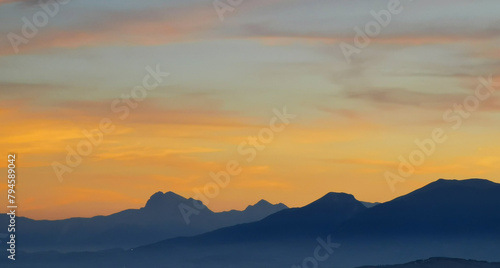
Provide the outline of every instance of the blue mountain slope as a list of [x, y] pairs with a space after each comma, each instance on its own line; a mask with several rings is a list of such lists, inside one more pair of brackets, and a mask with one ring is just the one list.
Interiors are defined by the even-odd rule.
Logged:
[[462, 259], [450, 258], [430, 258], [430, 259], [414, 261], [409, 263], [403, 264], [394, 265], [374, 266], [364, 266], [358, 268], [449, 268], [500, 268], [500, 263], [491, 263], [483, 261], [466, 260]]
[[441, 179], [413, 192], [383, 204], [378, 205], [345, 223], [341, 230], [345, 234], [391, 236], [424, 234], [429, 235], [465, 234], [477, 235], [482, 233], [488, 235], [500, 232], [500, 191], [500, 185], [487, 180], [473, 179], [460, 181], [456, 180], [445, 180]]

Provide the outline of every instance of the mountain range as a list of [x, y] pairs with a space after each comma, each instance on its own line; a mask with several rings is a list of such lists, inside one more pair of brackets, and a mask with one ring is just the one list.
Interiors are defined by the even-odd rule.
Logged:
[[[460, 180], [445, 180], [441, 179], [401, 197], [369, 208], [349, 193], [329, 193], [308, 205], [300, 208], [283, 209], [257, 221], [237, 224], [196, 235], [172, 238], [126, 250], [121, 250], [63, 254], [55, 252], [24, 254], [18, 267], [30, 267], [33, 263], [38, 267], [148, 267], [263, 267], [308, 267], [305, 262], [317, 255], [317, 250], [320, 246], [330, 254], [326, 258], [315, 262], [322, 267], [349, 268], [367, 265], [388, 265], [401, 263], [408, 263], [397, 267], [497, 267], [461, 260], [460, 266], [446, 266], [450, 259], [432, 259], [424, 263], [409, 263], [414, 260], [438, 257], [482, 260], [491, 262], [500, 261], [500, 184], [480, 179]], [[327, 250], [324, 245], [336, 245]]]
[[420, 260], [404, 264], [393, 265], [375, 266], [364, 266], [358, 268], [449, 268], [447, 267], [454, 268], [500, 268], [500, 263], [491, 263], [483, 261], [466, 260], [453, 258], [436, 258], [432, 258], [424, 260]]
[[[192, 214], [189, 218], [189, 225], [186, 221], [179, 207], [181, 204], [194, 209], [194, 202], [202, 203], [191, 198], [187, 199], [172, 192], [157, 192], [151, 196], [143, 208], [126, 210], [107, 216], [98, 216], [90, 218], [74, 218], [53, 221], [45, 220], [34, 220], [21, 217], [17, 219], [18, 229], [23, 231], [18, 241], [26, 251], [55, 250], [64, 252], [73, 251], [90, 251], [117, 248], [124, 249], [155, 242], [159, 240], [182, 236], [192, 236], [228, 226], [260, 220], [274, 213], [289, 208], [283, 204], [272, 205], [264, 199], [242, 211], [234, 210], [216, 213], [204, 206], [197, 214]], [[0, 222], [8, 222], [7, 216], [3, 213], [0, 217]]]

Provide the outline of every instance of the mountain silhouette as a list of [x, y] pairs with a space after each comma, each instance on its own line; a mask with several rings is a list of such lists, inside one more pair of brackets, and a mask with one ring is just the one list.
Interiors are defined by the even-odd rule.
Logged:
[[500, 263], [491, 263], [483, 261], [466, 260], [454, 258], [436, 258], [432, 258], [424, 260], [420, 260], [404, 264], [393, 265], [375, 266], [364, 266], [358, 268], [448, 268], [446, 267], [455, 268], [500, 268]]
[[[107, 216], [98, 216], [90, 218], [72, 218], [64, 220], [47, 221], [47, 220], [38, 221], [20, 217], [18, 221], [19, 229], [23, 231], [23, 235], [19, 237], [19, 243], [23, 244], [23, 249], [32, 251], [43, 250], [75, 251], [90, 250], [98, 250], [116, 248], [127, 248], [155, 242], [164, 239], [180, 236], [190, 236], [203, 233], [227, 226], [260, 220], [269, 215], [287, 208], [284, 204], [273, 205], [263, 199], [256, 204], [242, 211], [232, 211], [216, 213], [205, 207], [198, 211], [198, 215], [191, 215], [189, 224], [187, 224], [179, 208], [180, 204], [193, 207], [194, 202], [202, 203], [191, 198], [187, 199], [173, 192], [157, 192], [150, 197], [143, 208], [126, 210]], [[0, 222], [7, 222], [7, 216], [3, 213], [0, 217]]]
[[186, 201], [187, 200], [183, 197], [171, 191], [163, 193], [160, 191], [151, 196], [147, 202], [144, 208], [146, 209], [157, 210], [173, 210], [177, 209], [178, 204]]
[[[341, 246], [328, 264], [343, 267], [354, 267], [367, 264], [393, 264], [438, 256], [500, 261], [497, 252], [500, 248], [500, 212], [500, 185], [487, 180], [475, 179], [458, 181], [441, 179], [413, 192], [382, 204], [367, 208], [351, 195], [342, 193], [330, 193], [304, 207], [284, 210], [267, 217], [261, 221], [224, 228], [194, 237], [173, 239], [134, 249], [141, 254], [158, 251], [175, 253], [181, 263], [185, 262], [183, 248], [192, 248], [196, 253], [223, 252], [230, 247], [229, 253], [224, 255], [224, 260], [232, 260], [233, 265], [242, 265], [256, 258], [274, 259], [276, 267], [286, 262], [297, 263], [300, 259], [290, 262], [296, 256], [307, 256], [315, 246], [316, 238], [329, 236]], [[196, 262], [197, 254], [189, 253], [190, 263], [201, 264]], [[216, 264], [216, 259], [205, 256], [203, 262]], [[279, 260], [279, 253], [288, 252], [286, 260]]]
[[[500, 212], [500, 185], [490, 181], [478, 179], [462, 180], [445, 180], [441, 179], [401, 197], [369, 208], [349, 194], [341, 193], [329, 193], [304, 207], [281, 210], [258, 221], [233, 225], [190, 237], [177, 237], [123, 251], [67, 254], [51, 253], [24, 255], [19, 267], [44, 264], [48, 267], [87, 267], [93, 263], [106, 263], [106, 267], [202, 267], [207, 268], [224, 267], [299, 267], [303, 261], [315, 254], [318, 247], [334, 243], [340, 246], [331, 252], [331, 256], [321, 261], [321, 267], [359, 267], [365, 265], [395, 265], [401, 263], [397, 268], [470, 267], [490, 268], [495, 267], [483, 262], [465, 261], [470, 259], [500, 262], [500, 238]], [[151, 201], [152, 208], [163, 199], [178, 198], [170, 194], [166, 196], [157, 195]], [[246, 210], [268, 206], [267, 202], [261, 201]]]
[[500, 185], [487, 180], [478, 179], [460, 180], [448, 180], [440, 179], [406, 195], [376, 206], [350, 219], [341, 225], [335, 236], [338, 241], [347, 241], [348, 246], [344, 247], [346, 259], [356, 250], [359, 254], [363, 254], [365, 263], [380, 264], [400, 263], [412, 260], [439, 256], [499, 261], [495, 252], [500, 248], [500, 215], [499, 211], [500, 203]]
[[448, 180], [440, 179], [420, 189], [386, 203], [378, 205], [361, 215], [345, 224], [342, 230], [345, 233], [353, 233], [367, 235], [376, 235], [393, 236], [403, 234], [407, 234], [409, 229], [415, 234], [441, 235], [452, 234], [463, 234], [498, 233], [500, 229], [500, 213], [495, 213], [500, 203], [500, 184], [485, 180], [477, 179], [461, 180]]
[[353, 195], [342, 193], [329, 193], [321, 198], [301, 208], [293, 208], [277, 212], [267, 217], [260, 221], [232, 226], [220, 229], [197, 236], [192, 237], [167, 240], [146, 247], [176, 247], [181, 243], [184, 245], [188, 244], [205, 245], [224, 244], [273, 241], [278, 240], [282, 241], [291, 239], [296, 239], [305, 237], [310, 238], [327, 233], [355, 215], [362, 212], [367, 209], [363, 204], [355, 199]]

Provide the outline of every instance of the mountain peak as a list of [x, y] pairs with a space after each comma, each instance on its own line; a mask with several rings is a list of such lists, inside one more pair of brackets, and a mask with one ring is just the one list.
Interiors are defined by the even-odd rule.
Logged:
[[186, 200], [185, 198], [171, 191], [163, 193], [164, 192], [159, 191], [152, 195], [147, 202], [145, 206], [147, 208], [157, 208], [165, 206], [177, 205], [179, 203]]
[[250, 210], [261, 209], [271, 209], [275, 208], [284, 209], [288, 208], [287, 206], [281, 203], [277, 204], [274, 204], [274, 205], [267, 201], [263, 199], [261, 199], [261, 200], [254, 204], [255, 205], [250, 205], [245, 209], [246, 211], [250, 209]]
[[490, 186], [496, 183], [486, 179], [476, 178], [467, 179], [463, 180], [449, 179], [444, 179], [442, 178], [430, 184], [460, 184], [472, 186], [475, 185], [479, 186], [480, 185], [486, 185]]
[[442, 178], [429, 184], [413, 192], [416, 193], [427, 192], [437, 190], [443, 189], [443, 190], [452, 188], [456, 188], [481, 189], [489, 189], [492, 187], [498, 187], [498, 184], [488, 180], [484, 179], [475, 178], [463, 180], [449, 179], [442, 179]]
[[262, 199], [253, 206], [266, 206], [273, 205], [267, 201], [263, 199]]
[[318, 200], [316, 201], [322, 201], [320, 200], [327, 201], [337, 201], [335, 202], [344, 201], [352, 201], [356, 200], [354, 196], [352, 194], [342, 193], [344, 192], [339, 193], [335, 192], [330, 192], [328, 193]]
[[340, 208], [365, 209], [365, 207], [362, 203], [357, 200], [352, 194], [342, 193], [330, 192], [325, 195], [319, 199], [313, 202], [306, 206], [310, 208], [324, 209], [331, 208], [329, 209]]

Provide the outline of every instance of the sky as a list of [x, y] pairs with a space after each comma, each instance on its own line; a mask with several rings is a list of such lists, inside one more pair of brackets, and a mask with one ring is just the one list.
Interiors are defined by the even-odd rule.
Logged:
[[[226, 170], [227, 163], [239, 163], [241, 172], [204, 202], [214, 211], [241, 209], [262, 199], [294, 207], [306, 205], [328, 192], [346, 192], [363, 201], [384, 202], [412, 191], [440, 178], [454, 179], [483, 178], [499, 182], [500, 92], [482, 88], [489, 95], [480, 100], [475, 97], [482, 77], [500, 89], [500, 36], [499, 1], [417, 1], [403, 0], [389, 13], [391, 1], [261, 0], [226, 1], [196, 0], [145, 1], [123, 0], [68, 0], [48, 3], [45, 7], [32, 0], [0, 0], [0, 148], [5, 157], [0, 166], [1, 174], [7, 174], [7, 153], [16, 153], [16, 196], [20, 215], [36, 219], [57, 219], [111, 214], [129, 208], [139, 208], [157, 191], [173, 191], [185, 197], [193, 197], [215, 183], [209, 174]], [[260, 145], [251, 161], [238, 148], [252, 137], [270, 128], [270, 121], [283, 109], [294, 116], [284, 128]], [[73, 151], [82, 140], [86, 141], [85, 131], [91, 132], [109, 119], [114, 129], [103, 134], [101, 142], [73, 168], [67, 165], [68, 148]], [[431, 139], [437, 130], [443, 138], [418, 166], [401, 170], [401, 158], [419, 155], [415, 140]], [[141, 101], [132, 98], [131, 93], [152, 75], [148, 68], [166, 73]], [[358, 32], [368, 33], [366, 25], [380, 27], [363, 41]], [[113, 102], [123, 108], [128, 99], [127, 114], [113, 110]], [[390, 185], [386, 174], [397, 174], [402, 179]], [[53, 164], [70, 170], [59, 177]], [[462, 115], [455, 110], [458, 104], [468, 109]], [[1, 183], [1, 196], [5, 197], [8, 185]]]

